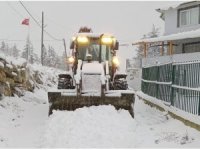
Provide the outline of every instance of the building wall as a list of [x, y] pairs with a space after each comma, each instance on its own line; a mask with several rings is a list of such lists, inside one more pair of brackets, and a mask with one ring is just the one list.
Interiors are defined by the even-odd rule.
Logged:
[[200, 28], [200, 24], [196, 25], [187, 26], [183, 27], [178, 27], [177, 24], [178, 13], [178, 9], [191, 6], [195, 5], [199, 5], [200, 3], [200, 2], [192, 2], [194, 3], [190, 3], [182, 5], [176, 8], [171, 8], [165, 11], [165, 31], [164, 35], [166, 35], [182, 32], [194, 30]]
[[[174, 46], [174, 54], [186, 53], [199, 52], [200, 52], [200, 38], [194, 38], [190, 39], [186, 39], [182, 40], [174, 41], [174, 44], [177, 46]], [[185, 46], [184, 52], [183, 50], [183, 46], [184, 44], [195, 43], [196, 41], [196, 44], [191, 44], [187, 46]], [[199, 41], [199, 45], [198, 43]]]

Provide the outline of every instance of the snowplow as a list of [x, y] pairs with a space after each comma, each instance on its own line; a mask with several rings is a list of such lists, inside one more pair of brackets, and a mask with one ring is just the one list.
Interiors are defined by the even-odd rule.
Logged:
[[125, 79], [126, 75], [121, 74], [117, 74], [117, 70], [119, 66], [119, 61], [116, 52], [118, 50], [119, 44], [113, 35], [107, 34], [97, 34], [85, 32], [81, 33], [78, 33], [72, 38], [70, 46], [71, 52], [71, 56], [67, 58], [67, 62], [70, 66], [70, 70], [65, 73], [59, 75], [58, 84], [58, 89], [54, 91], [48, 91], [49, 109], [49, 115], [51, 115], [54, 110], [65, 110], [72, 111], [78, 108], [94, 106], [105, 105], [110, 105], [114, 106], [117, 110], [122, 109], [128, 110], [131, 116], [134, 118], [134, 113], [133, 109], [135, 98], [134, 92], [128, 89], [127, 83]]

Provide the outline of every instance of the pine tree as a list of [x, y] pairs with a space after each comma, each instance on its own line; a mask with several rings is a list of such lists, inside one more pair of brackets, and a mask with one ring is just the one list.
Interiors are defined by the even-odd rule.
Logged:
[[[155, 47], [149, 47], [148, 50], [148, 55], [147, 56], [149, 57], [153, 57], [161, 55], [160, 54], [160, 48], [157, 46], [153, 46]], [[148, 38], [154, 38], [159, 36], [159, 28], [156, 28], [154, 24], [153, 23], [152, 31], [148, 33]]]
[[56, 67], [57, 63], [57, 55], [53, 47], [51, 46], [49, 46], [48, 53], [48, 60], [47, 58], [48, 62], [48, 65], [51, 67]]
[[[159, 28], [155, 27], [155, 26], [153, 23], [152, 30], [150, 32], [144, 35], [143, 35], [142, 39], [150, 38], [154, 38], [159, 36]], [[160, 47], [157, 46], [153, 47], [149, 47], [147, 53], [147, 57], [154, 57], [160, 55], [159, 48]], [[142, 44], [141, 44], [137, 47], [136, 52], [137, 50], [137, 58], [143, 58], [144, 56], [144, 51], [143, 53], [144, 49], [144, 45]]]
[[5, 47], [5, 51], [3, 52], [7, 55], [12, 55], [10, 53], [10, 49], [8, 44], [6, 42]]
[[0, 50], [5, 53], [5, 51], [6, 45], [4, 41], [2, 41], [1, 44]]
[[154, 38], [159, 36], [159, 31], [160, 29], [156, 27], [155, 26], [153, 23], [152, 30], [152, 31], [148, 33], [148, 38]]
[[39, 64], [40, 62], [40, 60], [37, 54], [36, 53], [32, 53], [32, 63], [35, 63]]
[[67, 70], [68, 69], [67, 66], [68, 68], [67, 63], [67, 58], [64, 50], [62, 55], [62, 57], [61, 55], [59, 62], [58, 60], [59, 64], [59, 68], [63, 70]]
[[17, 58], [18, 56], [19, 58], [19, 49], [18, 51], [17, 47], [15, 43], [12, 49], [12, 56]]
[[[143, 53], [144, 49], [144, 45], [142, 44], [138, 45], [138, 47], [136, 49], [137, 54], [137, 58], [141, 59], [142, 58], [144, 57], [144, 51]], [[146, 35], [145, 36], [144, 34], [142, 39], [146, 39], [147, 38]]]

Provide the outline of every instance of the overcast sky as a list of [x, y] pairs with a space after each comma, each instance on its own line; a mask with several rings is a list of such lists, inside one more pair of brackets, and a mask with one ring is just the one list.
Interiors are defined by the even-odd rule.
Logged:
[[[153, 2], [147, 1], [148, 2], [143, 1], [139, 2], [135, 1], [122, 2], [108, 2], [104, 1], [100, 2], [93, 1], [85, 2], [76, 2], [64, 1], [58, 2], [54, 1], [48, 2], [47, 1], [31, 2], [25, 1], [23, 3], [34, 17], [41, 23], [41, 12], [44, 11], [44, 20], [46, 27], [45, 29], [56, 38], [61, 39], [65, 38], [68, 49], [69, 45], [69, 41], [73, 34], [77, 32], [81, 26], [87, 26], [92, 28], [93, 32], [102, 33], [110, 33], [114, 34], [120, 43], [130, 43], [135, 40], [139, 39], [145, 34], [151, 31], [153, 23], [157, 27], [159, 27], [162, 35], [164, 29], [164, 21], [159, 18], [160, 14], [154, 10], [160, 8], [165, 8], [169, 6], [173, 6], [181, 3], [177, 1], [164, 1], [166, 2], [158, 1]], [[14, 2], [0, 2], [0, 40], [4, 39], [11, 44], [17, 43], [18, 48], [22, 49], [25, 44], [25, 40], [27, 36], [28, 31], [28, 27], [21, 24], [22, 20], [29, 17], [28, 13], [24, 9], [18, 1]], [[34, 21], [30, 18], [30, 38], [34, 46], [36, 52], [40, 54], [40, 48], [41, 30]], [[45, 40], [52, 40], [50, 41], [44, 41], [45, 46], [52, 45], [60, 55], [64, 50], [62, 41], [53, 41], [49, 36], [45, 34], [44, 37]], [[129, 58], [135, 55], [134, 47], [130, 46], [126, 47], [120, 47], [119, 54], [121, 59]], [[13, 40], [20, 40], [18, 41], [11, 41]]]

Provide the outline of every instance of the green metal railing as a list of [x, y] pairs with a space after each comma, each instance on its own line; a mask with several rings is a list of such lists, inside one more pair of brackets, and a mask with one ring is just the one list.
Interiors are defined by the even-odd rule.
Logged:
[[163, 65], [159, 65], [150, 67], [142, 68], [142, 84], [141, 88], [143, 92], [151, 96], [161, 100], [169, 103], [173, 106], [182, 110], [196, 115], [200, 115], [200, 62], [195, 63], [175, 64], [171, 63]]

